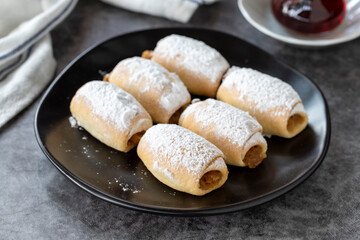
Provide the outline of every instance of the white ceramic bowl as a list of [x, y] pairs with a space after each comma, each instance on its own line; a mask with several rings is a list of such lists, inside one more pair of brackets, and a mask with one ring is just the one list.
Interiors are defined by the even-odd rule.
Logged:
[[309, 47], [321, 47], [333, 45], [352, 40], [360, 36], [360, 0], [347, 0], [347, 11], [345, 19], [339, 26], [332, 30], [323, 33], [313, 34], [301, 34], [283, 27], [274, 17], [271, 8], [271, 0], [238, 0], [238, 5], [242, 14], [248, 22], [260, 31], [267, 35], [276, 39], [293, 45]]

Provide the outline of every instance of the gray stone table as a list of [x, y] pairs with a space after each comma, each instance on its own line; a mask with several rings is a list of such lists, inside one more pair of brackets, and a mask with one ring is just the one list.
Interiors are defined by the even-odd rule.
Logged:
[[59, 172], [47, 159], [39, 148], [34, 135], [33, 124], [35, 111], [39, 102], [39, 98], [0, 130], [0, 239], [194, 239], [268, 239], [272, 238], [289, 239], [360, 239], [360, 99], [358, 95], [360, 88], [360, 39], [324, 49], [302, 49], [287, 45], [264, 35], [248, 24], [238, 10], [236, 0], [225, 0], [211, 6], [201, 6], [187, 25], [163, 19], [130, 12], [112, 7], [95, 0], [84, 0], [79, 2], [72, 14], [52, 32], [54, 51], [58, 64], [57, 74], [75, 57], [93, 44], [115, 35], [132, 31], [157, 27], [188, 26], [204, 27], [228, 32], [248, 41], [273, 55], [313, 79], [323, 91], [330, 107], [332, 126], [331, 144], [325, 160], [313, 175], [293, 190], [274, 200], [253, 208], [229, 214], [206, 217], [178, 217], [160, 216], [126, 209], [101, 200], [82, 190]]

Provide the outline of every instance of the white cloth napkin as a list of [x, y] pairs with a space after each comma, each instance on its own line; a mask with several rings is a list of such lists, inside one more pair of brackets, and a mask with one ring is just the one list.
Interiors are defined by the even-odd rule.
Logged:
[[53, 77], [56, 66], [56, 62], [53, 56], [50, 36], [49, 32], [69, 14], [76, 4], [77, 0], [0, 0], [0, 128], [2, 126], [24, 108], [35, 98]]
[[194, 13], [198, 6], [204, 4], [211, 4], [219, 0], [102, 0], [103, 2], [135, 12], [143, 13], [155, 16], [164, 17], [173, 20], [185, 23], [188, 22], [191, 17]]

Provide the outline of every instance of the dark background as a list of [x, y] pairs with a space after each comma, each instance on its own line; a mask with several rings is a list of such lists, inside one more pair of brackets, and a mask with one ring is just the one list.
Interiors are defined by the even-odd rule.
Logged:
[[225, 0], [210, 6], [201, 6], [187, 25], [168, 20], [130, 12], [107, 5], [95, 0], [81, 0], [68, 18], [52, 32], [54, 55], [58, 62], [57, 74], [73, 59], [87, 48], [100, 41], [127, 32], [159, 27], [190, 26], [211, 28], [235, 35], [257, 46], [311, 78], [322, 90], [329, 104], [332, 125], [331, 142], [328, 153], [322, 164], [314, 174], [302, 184], [290, 192], [265, 204], [249, 209], [229, 214], [207, 217], [174, 217], [160, 216], [126, 209], [101, 200], [82, 190], [61, 174], [47, 159], [38, 146], [34, 134], [33, 127], [34, 115], [39, 99], [0, 129], [0, 239], [157, 239], [236, 239], [267, 239], [272, 238], [295, 239], [360, 239], [360, 162], [359, 158], [360, 132], [360, 99], [358, 95], [360, 88], [360, 39], [335, 46], [321, 49], [307, 49], [289, 46], [262, 34], [247, 23], [239, 11], [235, 0]]

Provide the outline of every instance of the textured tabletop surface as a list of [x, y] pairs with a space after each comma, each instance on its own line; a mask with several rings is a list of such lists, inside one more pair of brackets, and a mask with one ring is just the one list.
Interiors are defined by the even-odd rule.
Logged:
[[163, 19], [130, 12], [112, 7], [95, 0], [81, 0], [69, 17], [52, 32], [54, 51], [58, 64], [57, 74], [74, 58], [93, 44], [121, 33], [157, 27], [188, 26], [205, 27], [230, 33], [248, 41], [269, 53], [313, 79], [324, 93], [329, 105], [332, 127], [330, 148], [322, 164], [312, 176], [293, 190], [274, 200], [253, 208], [229, 214], [206, 217], [180, 217], [160, 216], [127, 209], [113, 205], [89, 194], [74, 184], [59, 172], [47, 159], [40, 149], [36, 141], [33, 128], [34, 115], [39, 102], [39, 98], [0, 130], [0, 239], [249, 239], [360, 239], [360, 103], [360, 39], [339, 45], [322, 49], [303, 49], [290, 46], [270, 38], [259, 32], [247, 23], [240, 13], [235, 0], [225, 0], [210, 6], [201, 6], [188, 24], [183, 24]]

